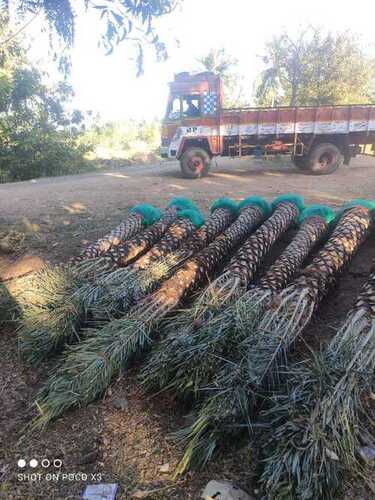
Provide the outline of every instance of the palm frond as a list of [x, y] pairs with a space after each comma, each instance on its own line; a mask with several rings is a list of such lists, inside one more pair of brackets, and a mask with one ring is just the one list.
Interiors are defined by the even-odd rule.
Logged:
[[191, 416], [194, 422], [186, 428], [173, 434], [178, 443], [184, 447], [184, 454], [175, 472], [175, 476], [181, 474], [191, 467], [195, 468], [204, 466], [209, 462], [219, 447], [229, 440], [232, 432], [238, 433], [238, 422], [245, 422], [250, 429], [252, 416], [257, 395], [251, 391], [243, 378], [247, 374], [243, 367], [234, 363], [226, 363], [216, 375], [214, 383], [210, 386], [200, 388], [207, 398], [197, 404]]
[[178, 328], [181, 314], [175, 317], [175, 328], [168, 331], [163, 331], [164, 335], [160, 342], [155, 346], [149, 359], [143, 368], [140, 379], [145, 389], [154, 389], [173, 390], [180, 398], [197, 393], [201, 385], [209, 382], [210, 376], [219, 364], [219, 356], [224, 355], [225, 351], [230, 350], [238, 340], [238, 336], [230, 336], [231, 328], [232, 310], [226, 307], [223, 312], [217, 315], [203, 327], [199, 328], [199, 322], [195, 328]]
[[[357, 451], [360, 445], [360, 437], [362, 433], [360, 415], [364, 413], [362, 400], [364, 391], [364, 378], [352, 373], [341, 378], [339, 372], [335, 366], [328, 367], [325, 356], [315, 355], [312, 361], [290, 369], [288, 373], [288, 391], [273, 396], [271, 409], [263, 416], [268, 420], [273, 431], [266, 446], [268, 451], [261, 482], [272, 498], [285, 491], [298, 498], [332, 498], [334, 493], [342, 487], [344, 476], [350, 474], [363, 474], [363, 468], [358, 459]], [[357, 385], [361, 378], [360, 390]]]
[[261, 479], [263, 485], [272, 497], [284, 492], [303, 498], [331, 498], [342, 486], [346, 478], [360, 475], [364, 477], [363, 463], [359, 460], [358, 451], [365, 435], [374, 440], [373, 431], [375, 423], [369, 411], [370, 397], [375, 387], [374, 371], [375, 367], [375, 321], [373, 305], [375, 274], [372, 274], [347, 317], [344, 323], [326, 349], [321, 353], [313, 355], [312, 360], [290, 366], [287, 371], [287, 383], [284, 391], [272, 397], [270, 407], [264, 414], [264, 418], [270, 422], [270, 426], [273, 430], [269, 436], [268, 450], [272, 450], [264, 461], [265, 466]]
[[23, 293], [23, 305], [21, 309], [21, 314], [19, 319], [18, 338], [19, 346], [22, 356], [33, 365], [37, 365], [50, 354], [59, 350], [66, 343], [78, 337], [78, 330], [85, 318], [85, 310], [75, 296], [80, 283], [66, 268], [54, 268], [41, 272], [31, 280]]
[[266, 311], [263, 318], [256, 328], [250, 331], [246, 343], [248, 347], [249, 357], [253, 360], [252, 364], [253, 368], [250, 375], [254, 384], [261, 385], [266, 381], [271, 382], [273, 376], [277, 376], [279, 369], [277, 369], [285, 364], [287, 352], [312, 318], [315, 306], [315, 301], [311, 294], [310, 290], [292, 286], [286, 289], [277, 297], [278, 305], [273, 309], [272, 307]]
[[19, 309], [19, 307], [17, 303], [8, 289], [6, 285], [0, 282], [0, 325], [12, 321]]
[[95, 318], [101, 318], [113, 316], [120, 314], [126, 313], [132, 305], [154, 291], [159, 283], [170, 277], [174, 269], [186, 259], [183, 252], [177, 251], [162, 257], [157, 261], [152, 263], [144, 269], [139, 269], [133, 266], [117, 269], [108, 274], [104, 273], [96, 278], [95, 282], [89, 283], [79, 291], [86, 308], [91, 309]]
[[109, 385], [114, 375], [127, 367], [128, 363], [150, 342], [150, 325], [134, 317], [125, 317], [111, 322], [99, 329], [86, 332], [86, 337], [81, 343], [69, 348], [63, 357], [60, 367], [51, 375], [42, 389], [37, 399], [37, 406], [40, 411], [40, 415], [33, 424], [37, 427], [44, 426], [51, 420], [63, 413], [67, 408], [86, 405], [101, 395]]

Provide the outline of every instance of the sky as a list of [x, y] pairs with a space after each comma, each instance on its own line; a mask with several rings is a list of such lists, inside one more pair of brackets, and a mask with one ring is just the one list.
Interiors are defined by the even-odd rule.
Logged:
[[[291, 35], [297, 33], [300, 28], [309, 24], [335, 31], [350, 30], [361, 35], [365, 51], [375, 56], [375, 31], [373, 27], [373, 0], [363, 0], [357, 4], [340, 0], [315, 0], [308, 2], [293, 0], [269, 0], [265, 1], [239, 0], [184, 0], [182, 7], [160, 20], [155, 25], [162, 40], [167, 43], [169, 58], [166, 62], [157, 62], [151, 49], [146, 51], [145, 74], [137, 79], [132, 51], [127, 43], [120, 44], [110, 56], [104, 55], [103, 49], [98, 48], [98, 25], [93, 15], [78, 16], [75, 46], [72, 51], [72, 66], [71, 82], [75, 91], [74, 106], [99, 113], [103, 120], [147, 119], [163, 118], [168, 94], [168, 82], [172, 81], [175, 72], [200, 70], [196, 60], [213, 48], [223, 48], [239, 60], [239, 72], [244, 74], [248, 95], [252, 94], [254, 80], [263, 67], [260, 57], [264, 52], [265, 43], [285, 29]], [[36, 40], [32, 49], [32, 57], [48, 67], [52, 78], [54, 70], [45, 62], [47, 55], [47, 43], [40, 35], [40, 28], [36, 22], [30, 25], [28, 31]]]

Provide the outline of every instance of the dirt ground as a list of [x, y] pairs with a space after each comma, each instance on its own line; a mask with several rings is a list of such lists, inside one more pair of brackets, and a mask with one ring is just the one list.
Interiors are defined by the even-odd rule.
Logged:
[[[117, 499], [144, 498], [133, 494], [138, 491], [149, 491], [148, 499], [198, 499], [203, 488], [210, 479], [225, 479], [233, 481], [257, 498], [258, 492], [253, 478], [257, 459], [256, 447], [252, 444], [257, 438], [245, 436], [229, 448], [202, 472], [190, 472], [175, 482], [171, 481], [171, 473], [179, 458], [179, 452], [169, 434], [184, 422], [184, 411], [166, 396], [151, 397], [141, 394], [137, 382], [135, 369], [113, 383], [103, 399], [78, 411], [70, 412], [52, 424], [45, 433], [35, 435], [23, 432], [33, 413], [33, 398], [46, 377], [53, 360], [38, 369], [32, 369], [21, 362], [18, 356], [15, 331], [7, 327], [0, 335], [0, 499], [79, 499], [86, 484], [117, 482], [120, 487]], [[257, 163], [249, 160], [220, 160], [207, 178], [194, 181], [182, 179], [176, 162], [165, 162], [153, 166], [131, 167], [99, 173], [0, 185], [0, 226], [14, 225], [27, 233], [23, 250], [26, 259], [17, 264], [19, 268], [38, 265], [38, 258], [60, 261], [78, 252], [82, 246], [102, 235], [120, 222], [126, 209], [136, 203], [147, 201], [161, 207], [173, 196], [190, 196], [205, 212], [213, 199], [224, 195], [239, 199], [252, 194], [264, 195], [269, 200], [284, 192], [299, 192], [308, 203], [325, 203], [335, 207], [354, 198], [375, 198], [375, 159], [357, 158], [352, 164], [329, 176], [314, 177], [302, 174], [286, 161], [276, 160]], [[375, 237], [371, 237], [362, 247], [340, 281], [336, 290], [323, 302], [318, 318], [306, 333], [307, 342], [315, 347], [332, 334], [350, 306], [364, 281], [373, 262]], [[20, 459], [61, 459], [65, 479], [47, 480], [46, 473], [57, 471], [52, 467], [48, 469], [25, 467], [24, 472], [42, 473], [42, 479], [31, 477], [21, 480], [16, 462]], [[357, 500], [374, 498], [368, 489], [356, 486], [340, 498]], [[2, 255], [3, 269], [14, 260], [13, 254]], [[287, 235], [280, 245], [286, 245], [292, 235]]]

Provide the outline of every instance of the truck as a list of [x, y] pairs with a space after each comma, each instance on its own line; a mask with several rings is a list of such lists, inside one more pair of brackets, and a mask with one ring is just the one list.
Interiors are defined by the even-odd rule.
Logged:
[[223, 87], [221, 77], [211, 72], [192, 74], [184, 72], [175, 75], [174, 81], [169, 84], [170, 89], [166, 113], [162, 123], [161, 153], [163, 157], [179, 160], [183, 176], [192, 179], [200, 178], [208, 173], [214, 157], [218, 156], [231, 157], [282, 155], [290, 155], [295, 165], [306, 173], [314, 175], [331, 174], [343, 164], [349, 165], [351, 158], [362, 153], [373, 155], [375, 151], [375, 104], [306, 106], [257, 107], [223, 108]]

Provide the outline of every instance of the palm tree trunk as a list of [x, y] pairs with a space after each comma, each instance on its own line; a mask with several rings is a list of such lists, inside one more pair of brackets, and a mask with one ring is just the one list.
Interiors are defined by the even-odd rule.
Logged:
[[[226, 345], [226, 336], [220, 345], [224, 350], [223, 354], [209, 348], [210, 355], [205, 357], [205, 365], [199, 365], [193, 374], [199, 381], [190, 380], [190, 384], [195, 384], [205, 391], [200, 391], [201, 398], [194, 412], [193, 424], [179, 432], [178, 436], [186, 446], [184, 456], [176, 472], [181, 473], [187, 466], [197, 462], [201, 465], [210, 458], [213, 452], [228, 433], [236, 432], [236, 427], [239, 423], [248, 421], [250, 426], [258, 395], [264, 391], [263, 382], [272, 375], [272, 383], [278, 379], [278, 364], [285, 361], [288, 348], [291, 343], [302, 330], [323, 297], [369, 233], [372, 219], [370, 211], [363, 206], [356, 206], [345, 211], [327, 242], [317, 254], [310, 265], [303, 270], [295, 281], [279, 295], [274, 296], [276, 311], [271, 310], [260, 314], [260, 325], [249, 325], [243, 317], [242, 313], [246, 314], [246, 306], [238, 312], [237, 320], [240, 325], [237, 329], [243, 330], [242, 339], [230, 323], [226, 331], [230, 331], [238, 346]], [[174, 385], [183, 391], [186, 381], [181, 374], [189, 364], [188, 349], [185, 345], [185, 355], [186, 365], [179, 364], [179, 377], [168, 386], [168, 379], [162, 382], [169, 388]], [[218, 322], [214, 322], [210, 331], [212, 336], [221, 327], [217, 324], [227, 320], [224, 315]], [[283, 306], [282, 298], [291, 296], [294, 302], [286, 302], [287, 307]], [[192, 351], [200, 352], [200, 346], [192, 345]], [[218, 358], [226, 361], [212, 364]], [[177, 348], [173, 351], [177, 358]]]
[[286, 285], [301, 267], [302, 263], [327, 232], [330, 222], [334, 217], [333, 211], [323, 206], [311, 206], [302, 212], [300, 228], [292, 241], [277, 260], [260, 280], [256, 288], [250, 289], [236, 301], [219, 310], [205, 325], [195, 329], [193, 334], [185, 327], [183, 334], [174, 321], [173, 327], [156, 346], [152, 355], [143, 370], [143, 384], [150, 387], [173, 390], [184, 397], [193, 393], [197, 394], [200, 389], [208, 384], [214, 373], [222, 363], [236, 348], [238, 343], [249, 334], [255, 322], [261, 318], [267, 303], [271, 300], [272, 294], [286, 286]]
[[93, 244], [89, 245], [79, 256], [73, 257], [69, 260], [69, 265], [75, 265], [84, 260], [93, 259], [105, 253], [112, 248], [118, 246], [125, 240], [127, 240], [133, 237], [145, 227], [157, 221], [161, 215], [160, 211], [151, 205], [138, 205], [133, 207], [127, 219], [105, 236]]
[[[232, 223], [238, 213], [238, 207], [233, 201], [225, 198], [216, 201], [211, 208], [211, 214], [204, 225], [198, 229], [187, 239], [182, 239], [171, 244], [167, 240], [162, 249], [158, 250], [158, 246], [162, 244], [164, 239], [168, 237], [168, 233], [175, 235], [176, 231], [172, 225], [160, 242], [147, 253], [133, 264], [125, 269], [121, 268], [111, 273], [105, 280], [102, 299], [95, 303], [95, 316], [102, 317], [113, 314], [118, 310], [125, 312], [135, 301], [139, 301], [150, 293], [180, 265], [193, 255], [204, 248], [211, 242]], [[92, 303], [85, 300], [86, 304], [92, 308]]]
[[[172, 317], [171, 325], [174, 330], [186, 336], [190, 332], [201, 329], [220, 308], [239, 298], [247, 289], [253, 279], [263, 260], [276, 240], [296, 221], [303, 206], [303, 200], [300, 196], [287, 195], [274, 200], [273, 204], [274, 212], [258, 230], [248, 238], [232, 258], [224, 273], [211, 283], [188, 311], [176, 320]], [[165, 328], [169, 329], [169, 322], [165, 322]]]
[[291, 285], [274, 298], [273, 305], [267, 312], [256, 330], [258, 341], [251, 348], [251, 354], [257, 362], [253, 367], [252, 380], [258, 385], [268, 377], [273, 371], [277, 372], [277, 359], [285, 360], [286, 353], [309, 322], [314, 312], [327, 294], [368, 235], [372, 226], [372, 218], [370, 210], [360, 205], [347, 209], [341, 216], [331, 236], [325, 245], [316, 255], [311, 263], [300, 274]]
[[[260, 203], [258, 197], [256, 201], [248, 201], [248, 205], [243, 207], [237, 220], [220, 236], [205, 249], [186, 263], [175, 275], [164, 283], [160, 290], [150, 296], [139, 306], [132, 309], [128, 316], [112, 321], [102, 328], [90, 332], [85, 340], [71, 348], [63, 358], [61, 365], [48, 380], [38, 397], [38, 407], [41, 413], [34, 425], [43, 426], [68, 408], [88, 403], [100, 395], [109, 384], [114, 374], [125, 368], [134, 356], [141, 353], [150, 342], [153, 330], [165, 315], [177, 306], [183, 297], [191, 293], [194, 288], [206, 280], [220, 262], [237, 245], [246, 238], [251, 231], [260, 224], [264, 217], [264, 200]], [[147, 311], [152, 308], [152, 315]]]

